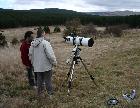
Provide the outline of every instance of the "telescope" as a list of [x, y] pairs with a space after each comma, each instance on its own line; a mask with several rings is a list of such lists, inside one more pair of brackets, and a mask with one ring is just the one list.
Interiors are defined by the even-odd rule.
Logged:
[[81, 47], [80, 49], [79, 46], [85, 46], [92, 47], [94, 43], [93, 38], [88, 38], [76, 36], [76, 35], [72, 33], [68, 36], [66, 37], [62, 37], [64, 38], [66, 43], [69, 43], [75, 45], [74, 50], [73, 48], [72, 53], [69, 59], [68, 58], [66, 62], [68, 63], [72, 63], [70, 64], [70, 68], [67, 74], [67, 78], [66, 79], [68, 86], [68, 95], [70, 95], [70, 90], [72, 86], [73, 77], [74, 73], [75, 65], [79, 63], [80, 61], [83, 65], [83, 66], [85, 69], [90, 78], [96, 86], [98, 86], [94, 80], [95, 79], [93, 75], [91, 75], [86, 65], [83, 60], [80, 56]]
[[71, 34], [73, 35], [70, 35], [66, 37], [64, 37], [66, 43], [69, 43], [74, 45], [85, 46], [92, 47], [94, 43], [94, 42], [93, 38], [89, 38], [81, 37]]

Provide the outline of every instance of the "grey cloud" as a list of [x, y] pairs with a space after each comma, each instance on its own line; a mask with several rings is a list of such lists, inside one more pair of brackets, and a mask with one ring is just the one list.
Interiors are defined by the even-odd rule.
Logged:
[[46, 3], [53, 2], [63, 2], [65, 0], [16, 0], [15, 3], [16, 4], [32, 4], [36, 2], [42, 2]]
[[[95, 6], [95, 11], [98, 6], [99, 10], [98, 8], [99, 11], [104, 11], [101, 9], [107, 10], [105, 11], [110, 11], [123, 10], [121, 9], [128, 10], [126, 9], [131, 10], [140, 10], [140, 0], [81, 0], [81, 3], [80, 0], [73, 2], [73, 0], [71, 0], [71, 4], [65, 4], [67, 5], [65, 6], [70, 5], [76, 6], [80, 8], [86, 8], [84, 9], [88, 8], [88, 6], [92, 7], [93, 5], [93, 9]], [[55, 7], [57, 7], [57, 3], [61, 3], [59, 4], [63, 3], [61, 4], [67, 3], [68, 0], [16, 0], [15, 3], [17, 5], [24, 5], [22, 6], [27, 5], [39, 5], [37, 6], [41, 5], [38, 3], [43, 3], [47, 6], [45, 7], [49, 6], [50, 2], [52, 6], [53, 3]]]
[[139, 9], [140, 7], [140, 1], [138, 0], [132, 0], [134, 1], [130, 0], [99, 0], [101, 1], [97, 0], [85, 0], [86, 3], [91, 5], [95, 5], [103, 7], [110, 11], [114, 10], [125, 9]]

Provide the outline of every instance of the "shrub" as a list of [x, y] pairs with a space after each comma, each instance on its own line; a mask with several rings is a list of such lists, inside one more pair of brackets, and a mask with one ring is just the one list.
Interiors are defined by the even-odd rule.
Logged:
[[111, 27], [106, 27], [105, 33], [107, 33], [111, 34], [115, 37], [121, 37], [123, 32], [122, 28], [119, 26], [109, 26]]
[[64, 32], [63, 30], [64, 37], [69, 35], [71, 33], [77, 34], [75, 33], [76, 32], [70, 29], [64, 29]]
[[122, 24], [117, 27], [121, 28], [123, 30], [129, 29], [130, 28], [128, 24]]
[[94, 25], [91, 23], [87, 25], [81, 29], [81, 34], [84, 35], [96, 35], [97, 34], [97, 30], [95, 29], [95, 25]]
[[47, 35], [48, 32], [50, 35], [50, 28], [48, 26], [44, 26], [44, 29], [43, 29]]
[[4, 47], [8, 45], [7, 44], [6, 38], [1, 32], [0, 35], [0, 47]]
[[12, 45], [17, 45], [19, 42], [17, 38], [15, 37], [14, 37], [11, 42]]
[[65, 27], [66, 25], [66, 30], [64, 30], [64, 36], [66, 36], [71, 33], [78, 34], [78, 30], [81, 25], [80, 19], [78, 18], [76, 18], [72, 20], [66, 22]]
[[57, 25], [54, 29], [54, 33], [61, 32], [60, 26], [59, 28]]

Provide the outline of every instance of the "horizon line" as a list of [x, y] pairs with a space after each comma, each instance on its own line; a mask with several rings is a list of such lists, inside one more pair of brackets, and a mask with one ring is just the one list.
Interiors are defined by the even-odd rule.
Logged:
[[[13, 10], [17, 11], [15, 10], [19, 11], [17, 10], [21, 11], [24, 10], [22, 11], [27, 10], [27, 11], [34, 10], [42, 10], [49, 9], [53, 9], [66, 10], [77, 12], [80, 12], [78, 11], [66, 9], [54, 8], [38, 8], [34, 9], [36, 8], [30, 9], [16, 9], [4, 8], [0, 8], [1, 11], [1, 9], [6, 10]], [[131, 12], [140, 12], [140, 11], [136, 11], [125, 9], [127, 10], [122, 10], [108, 11], [85, 11], [88, 12], [128, 12], [126, 11]], [[86, 12], [81, 12], [84, 13]]]

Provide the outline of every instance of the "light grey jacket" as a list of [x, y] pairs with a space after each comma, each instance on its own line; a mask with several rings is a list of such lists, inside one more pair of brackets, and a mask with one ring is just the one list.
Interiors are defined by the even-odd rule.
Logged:
[[44, 39], [44, 37], [42, 37], [34, 39], [34, 42], [33, 40], [29, 49], [29, 57], [34, 68], [34, 72], [43, 72], [48, 71], [52, 69], [53, 65], [56, 65], [57, 63], [56, 58], [54, 54], [53, 50], [49, 42]]

